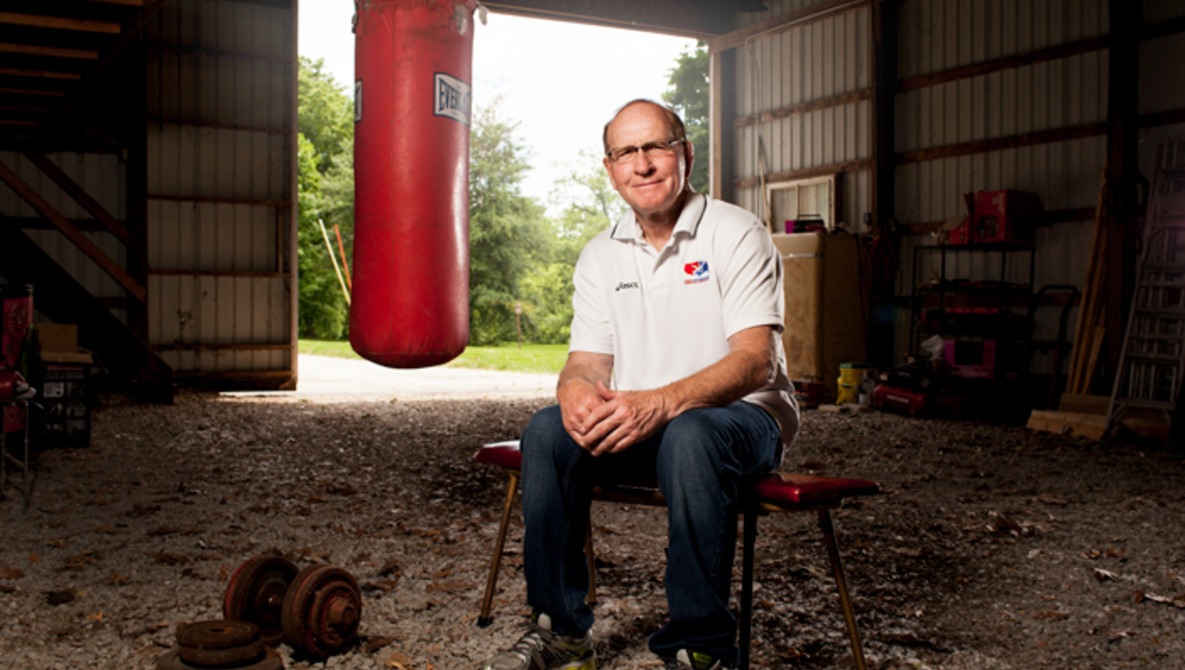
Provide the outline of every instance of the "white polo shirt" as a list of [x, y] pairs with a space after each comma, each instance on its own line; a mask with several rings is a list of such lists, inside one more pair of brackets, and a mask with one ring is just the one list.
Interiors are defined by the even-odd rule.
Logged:
[[[751, 212], [695, 193], [688, 200], [664, 249], [657, 251], [645, 241], [633, 213], [628, 211], [616, 224], [590, 241], [582, 252], [575, 270], [574, 316], [571, 329], [570, 350], [613, 355], [614, 387], [620, 390], [650, 390], [694, 374], [729, 354], [727, 338], [747, 328], [768, 325], [781, 332], [785, 324], [781, 258], [765, 227]], [[781, 337], [777, 337], [778, 371], [774, 382], [744, 398], [768, 411], [780, 424], [787, 448], [798, 429], [798, 409], [787, 374]]]

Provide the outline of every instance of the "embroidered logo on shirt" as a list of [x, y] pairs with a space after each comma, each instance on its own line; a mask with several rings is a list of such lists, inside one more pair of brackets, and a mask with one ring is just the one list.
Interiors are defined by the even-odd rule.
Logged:
[[639, 287], [638, 282], [619, 282], [614, 291], [620, 291], [624, 289], [638, 289]]
[[684, 264], [684, 271], [688, 278], [683, 282], [686, 284], [692, 284], [701, 283], [706, 281], [710, 278], [708, 263], [705, 261], [695, 261]]

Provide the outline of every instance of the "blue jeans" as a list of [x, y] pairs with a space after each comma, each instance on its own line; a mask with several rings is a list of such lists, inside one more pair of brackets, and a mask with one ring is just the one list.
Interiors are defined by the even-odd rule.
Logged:
[[736, 618], [728, 606], [737, 533], [736, 510], [740, 488], [746, 480], [773, 471], [781, 459], [782, 446], [778, 423], [761, 408], [741, 401], [725, 407], [695, 409], [680, 415], [655, 435], [621, 453], [594, 457], [575, 443], [563, 428], [558, 405], [537, 411], [522, 436], [523, 465], [524, 565], [530, 607], [551, 616], [555, 632], [579, 636], [591, 628], [594, 616], [586, 601], [589, 579], [583, 553], [593, 482], [658, 484], [668, 503], [668, 548], [665, 584], [671, 619], [650, 638], [650, 650], [667, 659], [683, 648], [710, 653], [732, 665], [736, 656]]

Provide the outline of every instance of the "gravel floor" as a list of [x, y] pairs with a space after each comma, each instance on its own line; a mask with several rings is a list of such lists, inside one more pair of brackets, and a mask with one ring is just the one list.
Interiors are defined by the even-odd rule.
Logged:
[[[286, 668], [473, 669], [490, 651], [515, 640], [522, 615], [521, 528], [513, 527], [490, 628], [476, 627], [477, 608], [503, 493], [503, 477], [469, 461], [478, 444], [514, 436], [546, 396], [414, 400], [403, 398], [229, 397], [183, 391], [172, 406], [139, 405], [119, 396], [99, 399], [91, 447], [39, 453], [27, 511], [16, 486], [5, 487], [0, 505], [0, 653], [5, 669], [150, 668], [173, 644], [177, 623], [219, 618], [228, 577], [245, 559], [277, 551], [301, 565], [334, 564], [354, 574], [364, 595], [359, 645], [321, 664], [294, 657], [286, 644], [280, 647]], [[872, 478], [882, 482], [885, 494], [849, 505], [834, 516], [871, 668], [1026, 669], [1040, 667], [1185, 669], [1185, 474], [1181, 452], [1126, 444], [1103, 445], [1015, 428], [887, 415], [807, 412], [800, 442], [786, 469]], [[766, 519], [759, 542], [753, 668], [850, 668], [851, 657], [823, 550], [811, 519], [802, 515]], [[659, 668], [646, 649], [646, 636], [663, 621], [661, 511], [599, 504], [595, 524], [601, 593], [595, 632], [601, 668]]]

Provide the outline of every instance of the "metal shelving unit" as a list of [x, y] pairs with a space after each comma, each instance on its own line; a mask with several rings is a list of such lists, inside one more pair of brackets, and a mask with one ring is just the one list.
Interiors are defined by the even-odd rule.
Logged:
[[[959, 342], [973, 353], [982, 351], [979, 365], [947, 367], [947, 377], [995, 381], [1016, 380], [1024, 376], [1026, 355], [1031, 343], [1033, 324], [1032, 307], [1036, 249], [1032, 244], [998, 243], [963, 245], [925, 245], [914, 248], [910, 302], [910, 331], [912, 348], [916, 353], [927, 336], [938, 335], [954, 340], [955, 357], [959, 357]], [[989, 276], [954, 278], [950, 277], [949, 260], [956, 255], [988, 255], [997, 254], [998, 259], [988, 258], [982, 267], [988, 267], [998, 260], [998, 271]], [[935, 254], [939, 256], [938, 273], [930, 280], [923, 275], [931, 266], [923, 262]], [[1011, 282], [1007, 279], [1017, 272], [1014, 263], [1022, 263], [1019, 270], [1025, 281]]]

